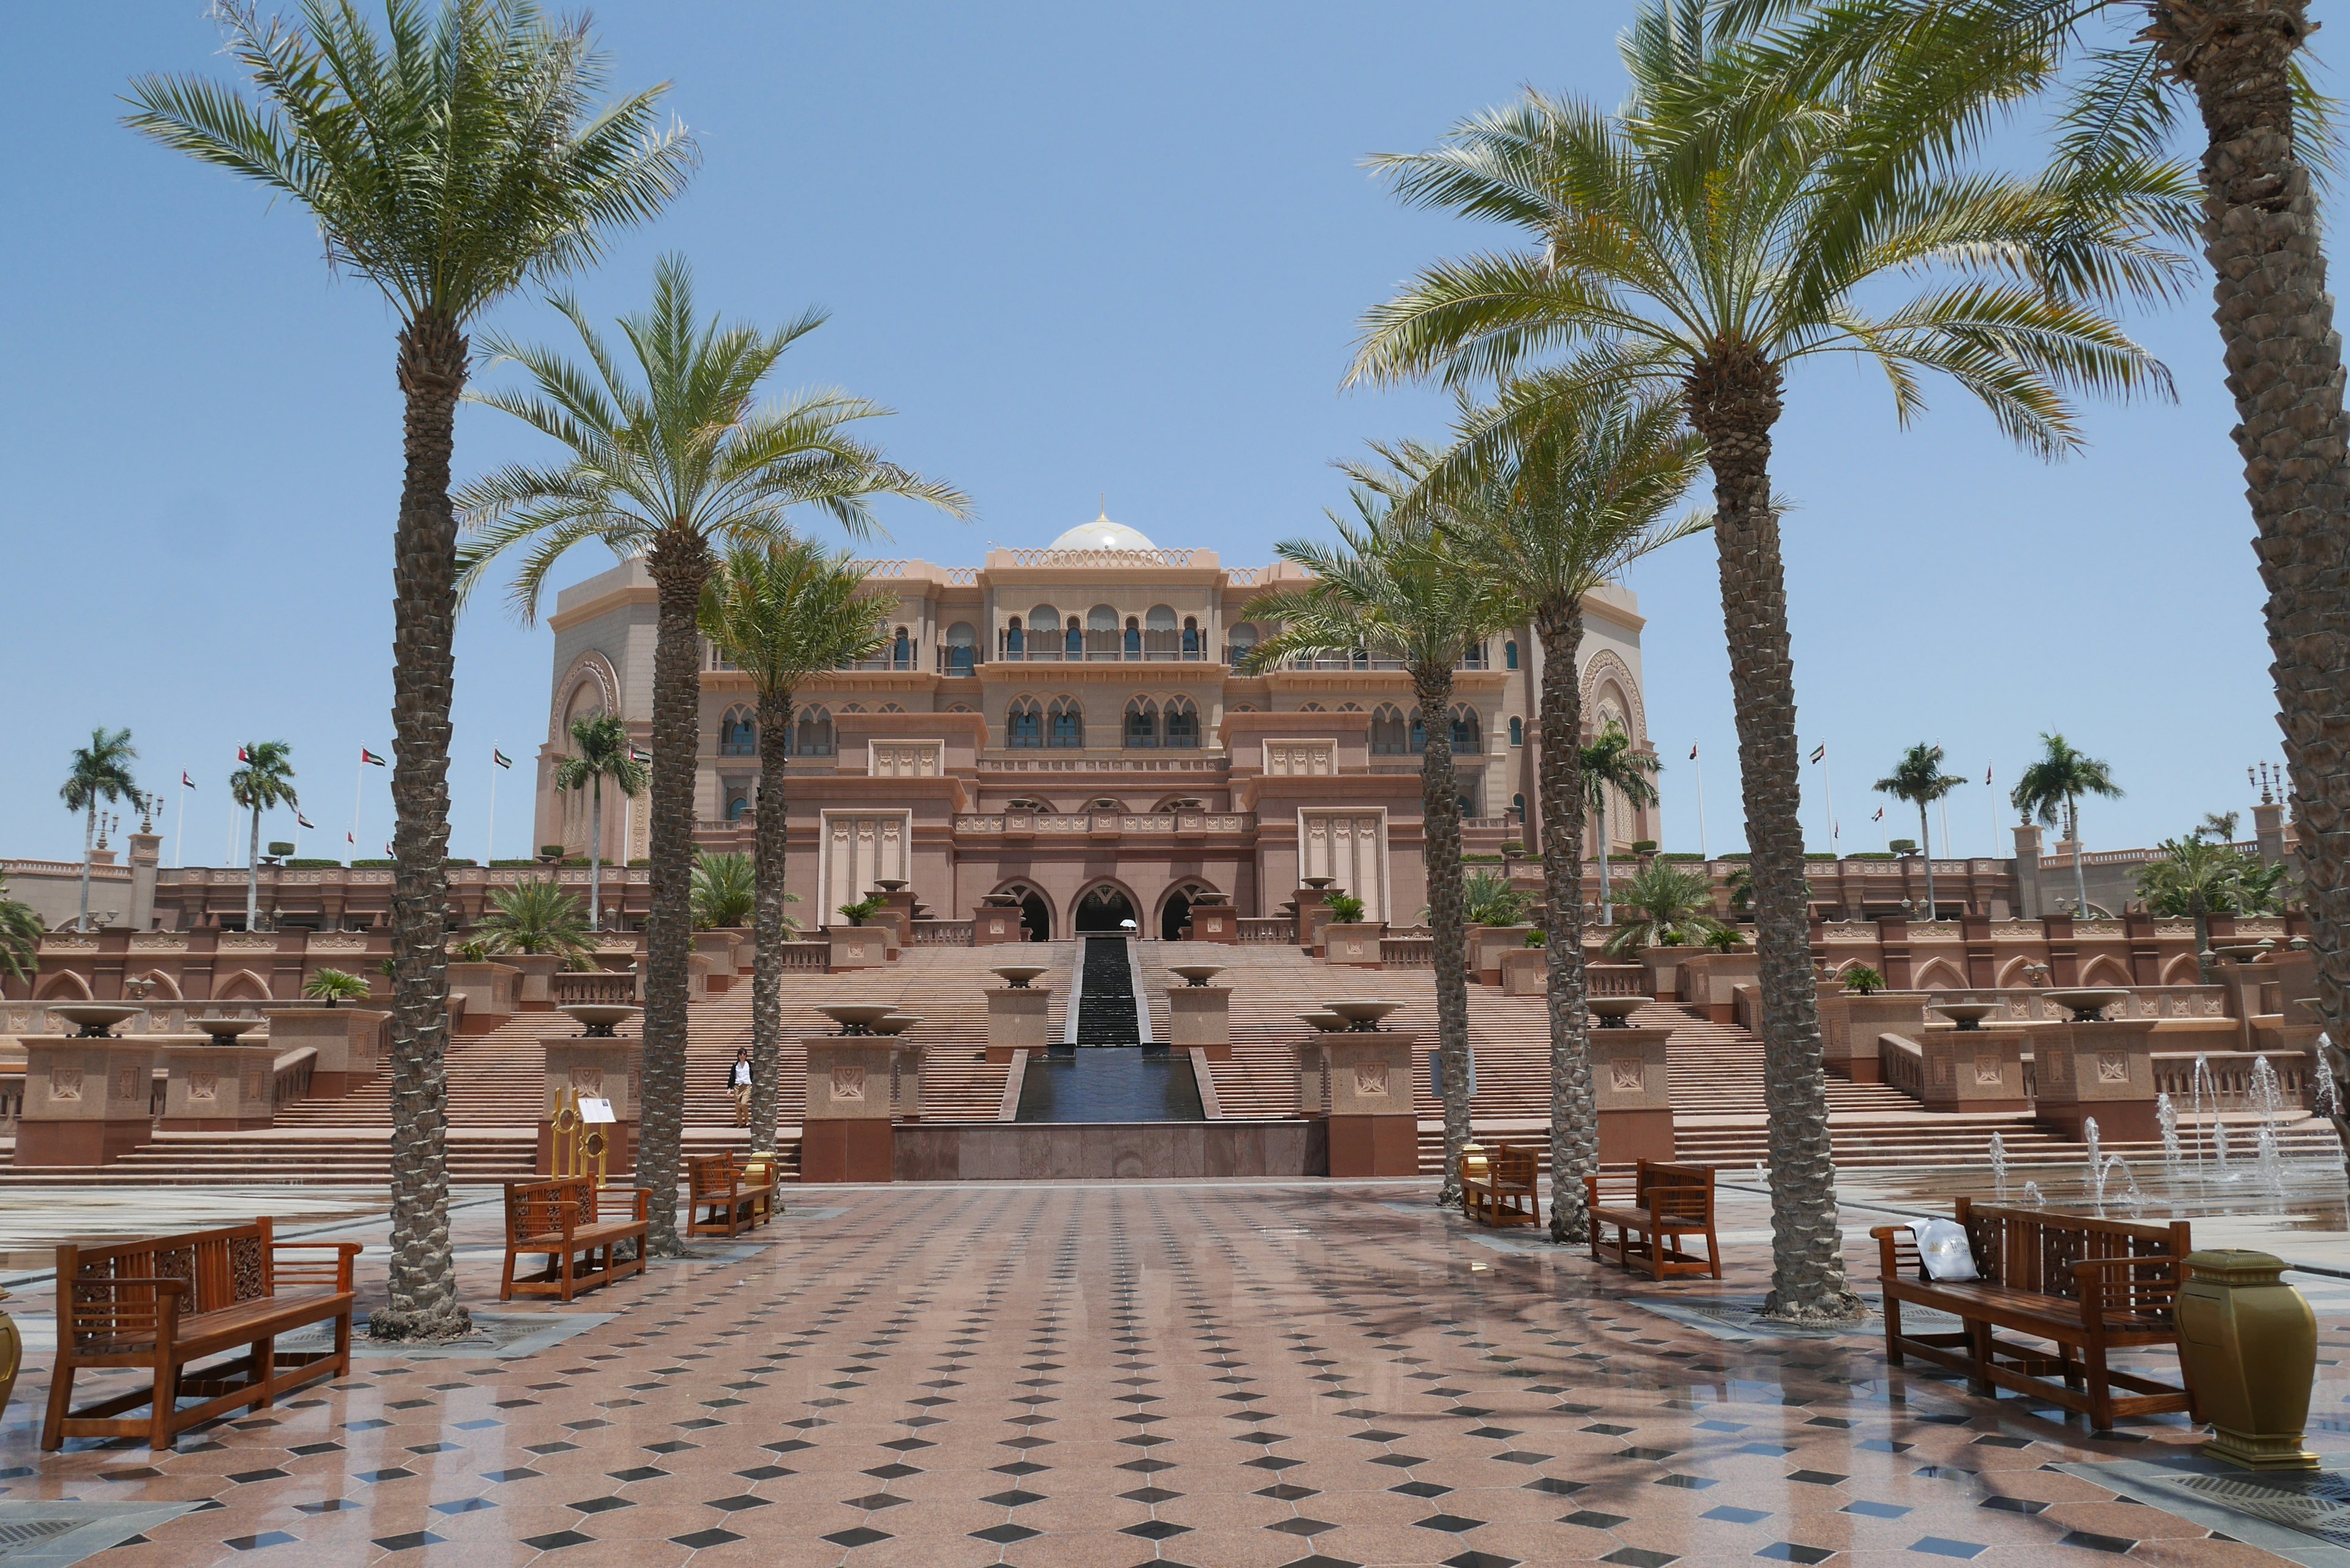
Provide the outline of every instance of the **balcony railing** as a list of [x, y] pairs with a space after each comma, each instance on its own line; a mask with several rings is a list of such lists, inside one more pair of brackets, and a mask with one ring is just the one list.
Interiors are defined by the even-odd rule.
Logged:
[[1139, 631], [1030, 632], [1024, 629], [1016, 647], [1008, 631], [998, 635], [998, 658], [1009, 661], [1087, 662], [1204, 662], [1208, 659], [1206, 637], [1196, 631], [1153, 630]]
[[1238, 940], [1242, 943], [1273, 943], [1294, 942], [1296, 929], [1295, 919], [1289, 917], [1260, 918], [1243, 917], [1236, 920]]
[[1059, 813], [1021, 812], [957, 815], [952, 823], [957, 835], [1032, 834], [1040, 837], [1083, 837], [1098, 834], [1141, 836], [1171, 836], [1187, 833], [1242, 833], [1253, 829], [1254, 814], [1183, 811], [1146, 814], [1096, 812]]

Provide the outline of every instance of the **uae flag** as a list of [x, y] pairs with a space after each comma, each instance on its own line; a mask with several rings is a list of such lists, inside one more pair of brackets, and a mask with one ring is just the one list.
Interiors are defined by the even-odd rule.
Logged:
[[510, 769], [512, 765], [512, 760], [494, 747], [493, 755], [494, 764], [498, 767]]
[[385, 759], [363, 747], [360, 759], [363, 764], [376, 765], [380, 767], [388, 765]]
[[183, 771], [182, 778], [182, 786], [186, 789], [192, 789], [196, 787], [188, 773]]
[[296, 815], [297, 826], [303, 829], [315, 830], [315, 824], [311, 822], [304, 815], [297, 811]]
[[1809, 762], [1815, 763], [1824, 760], [1825, 753], [1825, 746], [1824, 742], [1810, 755]]
[[1698, 760], [1699, 756], [1699, 745], [1693, 744], [1690, 752], [1689, 754], [1690, 760], [1694, 761]]
[[241, 746], [236, 749], [235, 760], [241, 763], [249, 763], [252, 760], [246, 748]]
[[638, 763], [650, 765], [654, 760], [651, 754], [632, 742], [630, 748], [631, 759]]

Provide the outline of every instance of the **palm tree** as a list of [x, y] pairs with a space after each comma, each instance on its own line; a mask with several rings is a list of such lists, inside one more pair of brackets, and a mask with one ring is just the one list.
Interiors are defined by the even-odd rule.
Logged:
[[1986, 110], [1984, 95], [1904, 96], [1905, 85], [1858, 75], [1806, 95], [1770, 94], [1735, 112], [1745, 62], [1739, 47], [1710, 34], [1706, 0], [1648, 0], [1626, 37], [1630, 97], [1617, 113], [1538, 93], [1461, 123], [1439, 150], [1373, 160], [1407, 202], [1517, 227], [1527, 247], [1436, 265], [1368, 315], [1351, 379], [1373, 382], [1439, 373], [1461, 386], [1563, 350], [1574, 380], [1632, 385], [1679, 399], [1708, 450], [1757, 914], [1771, 1123], [1775, 1273], [1765, 1310], [1777, 1318], [1844, 1321], [1860, 1310], [1844, 1278], [1804, 905], [1799, 767], [1778, 502], [1771, 489], [1770, 448], [1791, 369], [1825, 353], [1857, 354], [1886, 371], [1904, 421], [1921, 409], [1920, 372], [1939, 370], [1984, 402], [2004, 431], [2050, 457], [2078, 444], [2065, 390], [2168, 387], [2165, 373], [2102, 312], [2043, 283], [2043, 259], [2062, 240], [2076, 276], [2140, 275], [2154, 267], [2143, 233], [2154, 197], [2116, 177], [2087, 194], [1991, 172], [1946, 175], [1938, 152]]
[[2140, 867], [2136, 873], [2137, 889], [2150, 913], [2172, 917], [2191, 917], [2195, 927], [2195, 950], [2202, 964], [2210, 950], [2209, 918], [2213, 913], [2238, 913], [2242, 874], [2249, 857], [2222, 845], [2209, 843], [2192, 835], [2161, 843], [2162, 857]]
[[748, 546], [731, 550], [704, 592], [699, 618], [702, 634], [752, 680], [756, 695], [760, 773], [754, 824], [752, 1127], [754, 1151], [773, 1150], [781, 1055], [783, 947], [795, 926], [784, 912], [787, 838], [786, 786], [789, 729], [798, 686], [812, 676], [871, 657], [884, 646], [889, 602], [868, 587], [865, 573], [845, 556], [829, 554], [806, 538], [791, 535], [764, 548]]
[[591, 874], [588, 929], [600, 932], [601, 791], [608, 777], [627, 798], [642, 794], [648, 784], [648, 769], [636, 759], [635, 749], [624, 722], [616, 714], [598, 712], [575, 720], [569, 727], [574, 752], [556, 767], [552, 780], [556, 788], [568, 792], [586, 788], [591, 792], [590, 824]]
[[1706, 525], [1702, 516], [1671, 523], [1667, 516], [1702, 468], [1702, 451], [1669, 401], [1634, 400], [1620, 389], [1562, 389], [1537, 377], [1510, 384], [1491, 407], [1471, 410], [1430, 481], [1439, 524], [1465, 562], [1514, 596], [1541, 641], [1544, 658], [1538, 720], [1538, 795], [1545, 904], [1546, 997], [1552, 1051], [1552, 1235], [1563, 1243], [1586, 1237], [1584, 1176], [1596, 1170], [1596, 1103], [1590, 1079], [1584, 971], [1582, 869], [1586, 816], [1581, 673], [1585, 598], [1643, 556]]
[[[2305, 865], [2327, 869], [2305, 891], [2314, 947], [2333, 953], [2350, 940], [2350, 880], [2336, 870], [2350, 855], [2350, 818], [2334, 738], [2350, 727], [2350, 645], [2328, 629], [2340, 600], [2339, 565], [2350, 553], [2350, 476], [2341, 458], [2350, 432], [2316, 193], [2335, 147], [2332, 107], [2309, 80], [2309, 0], [1731, 0], [1736, 26], [1790, 24], [1770, 47], [1806, 76], [1846, 70], [1898, 73], [1926, 83], [1962, 76], [2002, 84], [2014, 95], [2051, 88], [2058, 94], [2052, 186], [2095, 177], [2100, 169], [2135, 164], [2164, 177], [2178, 190], [2176, 233], [2197, 232], [2213, 275], [2213, 305], [2253, 524], [2279, 709]], [[2189, 171], [2170, 151], [2190, 96], [2202, 121], [2202, 156]], [[2336, 1036], [2350, 1012], [2336, 970], [2320, 970], [2320, 1011]]]
[[97, 808], [101, 800], [110, 803], [139, 796], [129, 765], [138, 758], [128, 728], [109, 732], [101, 726], [93, 730], [90, 744], [73, 751], [68, 779], [60, 790], [60, 797], [68, 809], [85, 814], [85, 853], [80, 879], [79, 912], [75, 929], [85, 932], [88, 929], [89, 869], [95, 844]]
[[1611, 721], [1593, 742], [1579, 747], [1579, 766], [1588, 805], [1596, 815], [1602, 926], [1613, 924], [1610, 881], [1608, 808], [1611, 790], [1620, 794], [1635, 811], [1654, 805], [1660, 797], [1652, 779], [1662, 764], [1653, 754], [1634, 751], [1629, 735]]
[[490, 896], [492, 908], [480, 923], [477, 935], [486, 952], [511, 952], [530, 955], [559, 954], [573, 967], [583, 967], [591, 960], [595, 943], [576, 896], [551, 878], [523, 879], [512, 888], [494, 889]]
[[298, 27], [262, 19], [249, 0], [221, 0], [230, 53], [251, 77], [256, 103], [207, 79], [148, 76], [132, 83], [130, 126], [155, 140], [289, 196], [314, 217], [330, 265], [374, 282], [396, 313], [406, 464], [394, 537], [394, 950], [392, 1228], [388, 1300], [370, 1314], [370, 1334], [385, 1340], [467, 1333], [448, 1235], [445, 1107], [448, 746], [452, 685], [456, 531], [449, 490], [455, 416], [472, 353], [466, 334], [484, 310], [524, 283], [595, 260], [608, 232], [649, 219], [682, 189], [696, 155], [682, 128], [660, 126], [658, 88], [594, 107], [606, 70], [584, 24], [546, 22], [529, 0], [444, 0], [435, 14], [420, 0], [387, 0], [380, 38], [355, 0], [306, 0]]
[[754, 857], [733, 852], [714, 853], [698, 850], [692, 870], [691, 898], [693, 927], [697, 931], [738, 927], [754, 919], [756, 905], [756, 873]]
[[1611, 958], [1637, 957], [1644, 949], [1662, 945], [1703, 944], [1728, 927], [1712, 914], [1711, 878], [1700, 873], [1684, 870], [1669, 862], [1656, 860], [1644, 867], [1629, 880], [1620, 901], [1626, 915], [1602, 950]]
[[1252, 617], [1281, 625], [1248, 656], [1247, 668], [1262, 671], [1290, 657], [1332, 657], [1397, 661], [1412, 680], [1422, 746], [1423, 840], [1434, 962], [1440, 1054], [1444, 1067], [1445, 1161], [1440, 1204], [1458, 1202], [1461, 1151], [1469, 1142], [1468, 1041], [1460, 795], [1453, 761], [1454, 674], [1470, 651], [1514, 621], [1512, 597], [1464, 563], [1439, 531], [1399, 514], [1436, 455], [1413, 442], [1376, 450], [1380, 462], [1340, 464], [1349, 477], [1353, 518], [1329, 514], [1339, 545], [1295, 538], [1275, 545], [1274, 554], [1313, 573], [1309, 585], [1263, 595], [1251, 603]]
[[1964, 778], [1941, 772], [1944, 751], [1940, 745], [1919, 742], [1906, 750], [1891, 774], [1876, 782], [1874, 788], [1916, 805], [1920, 816], [1920, 837], [1926, 870], [1926, 903], [1928, 921], [1936, 919], [1932, 850], [1928, 807], [1966, 782]]
[[0, 980], [14, 978], [30, 986], [37, 972], [37, 945], [45, 929], [41, 917], [28, 905], [8, 896], [5, 876], [0, 874]]
[[[525, 620], [533, 619], [549, 570], [574, 545], [597, 540], [622, 556], [644, 556], [658, 601], [652, 710], [651, 909], [647, 929], [644, 1105], [638, 1180], [660, 1194], [675, 1187], [682, 1129], [691, 864], [701, 653], [696, 618], [720, 548], [772, 544], [786, 536], [793, 505], [816, 505], [854, 534], [871, 530], [870, 497], [911, 496], [962, 517], [970, 504], [960, 491], [907, 472], [850, 432], [850, 426], [890, 410], [836, 390], [800, 395], [775, 407], [759, 406], [760, 387], [791, 345], [824, 321], [814, 310], [772, 334], [697, 317], [688, 265], [672, 255], [658, 262], [650, 308], [620, 319], [634, 375], [568, 296], [551, 301], [580, 336], [590, 366], [576, 367], [553, 351], [496, 338], [492, 352], [524, 367], [532, 387], [479, 397], [571, 448], [568, 459], [545, 466], [509, 465], [467, 486], [458, 500], [474, 538], [459, 576], [469, 590], [505, 552], [527, 548], [510, 596]], [[678, 1254], [673, 1203], [655, 1202], [648, 1239], [653, 1255]]]
[[1482, 869], [1466, 874], [1462, 886], [1462, 909], [1464, 922], [1490, 927], [1507, 927], [1518, 924], [1531, 914], [1534, 902], [1528, 894], [1513, 887], [1506, 877]]
[[328, 966], [316, 971], [304, 983], [302, 993], [306, 998], [324, 1001], [328, 1008], [338, 1007], [342, 1000], [364, 1000], [371, 993], [369, 982], [359, 976]]
[[2231, 811], [2207, 813], [2189, 836], [2224, 845], [2234, 842], [2241, 813]]
[[2089, 916], [2078, 812], [2079, 797], [2087, 794], [2117, 800], [2124, 793], [2112, 780], [2107, 763], [2088, 757], [2069, 745], [2060, 733], [2042, 733], [2043, 756], [2025, 769], [2011, 794], [2011, 805], [2050, 827], [2058, 824], [2060, 808], [2072, 847], [2076, 880], [2076, 915], [2085, 920]]
[[262, 812], [279, 806], [298, 807], [289, 746], [282, 741], [249, 742], [237, 751], [241, 766], [231, 774], [228, 783], [232, 800], [250, 813], [250, 836], [248, 856], [248, 893], [245, 929], [258, 931], [258, 877]]

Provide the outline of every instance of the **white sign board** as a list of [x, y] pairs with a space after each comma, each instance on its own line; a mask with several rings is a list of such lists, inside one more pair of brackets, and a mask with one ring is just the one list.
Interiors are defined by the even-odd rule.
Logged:
[[583, 1098], [577, 1103], [582, 1122], [588, 1124], [613, 1124], [616, 1120], [610, 1100], [603, 1098]]

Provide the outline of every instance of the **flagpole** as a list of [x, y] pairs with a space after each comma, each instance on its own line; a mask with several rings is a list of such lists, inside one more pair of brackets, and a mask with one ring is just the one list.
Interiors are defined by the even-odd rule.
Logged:
[[494, 862], [494, 823], [496, 780], [498, 770], [494, 759], [498, 753], [494, 744], [492, 771], [490, 776], [488, 826], [485, 836], [485, 853], [484, 864], [485, 869]]
[[1991, 835], [1989, 854], [1993, 858], [2001, 857], [1998, 836], [1998, 798], [1992, 784], [1993, 773], [1991, 765], [1987, 765], [1986, 779], [1987, 819], [1989, 823]]
[[187, 791], [185, 772], [183, 771], [182, 785], [181, 789], [175, 812], [175, 822], [173, 836], [173, 864], [175, 867], [184, 867], [184, 808]]
[[357, 859], [357, 829], [359, 825], [363, 794], [365, 759], [366, 753], [363, 747], [361, 760], [355, 765], [355, 788], [352, 824], [348, 838], [352, 858]]
[[1700, 834], [1700, 856], [1702, 861], [1710, 861], [1710, 854], [1708, 850], [1702, 784], [1701, 761], [1700, 757], [1698, 745], [1694, 743], [1690, 754], [1696, 788], [1697, 807]]
[[1829, 853], [1833, 858], [1838, 854], [1836, 822], [1833, 808], [1832, 776], [1825, 742], [1821, 746], [1820, 763], [1823, 769], [1824, 798], [1826, 807], [1829, 830]]

